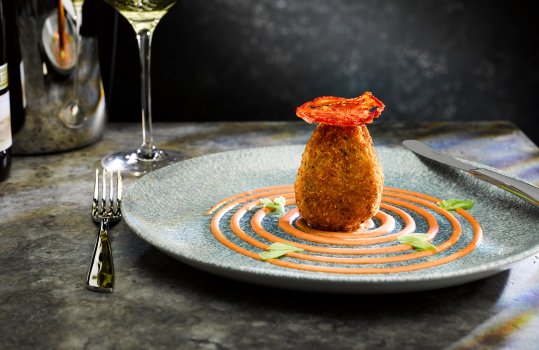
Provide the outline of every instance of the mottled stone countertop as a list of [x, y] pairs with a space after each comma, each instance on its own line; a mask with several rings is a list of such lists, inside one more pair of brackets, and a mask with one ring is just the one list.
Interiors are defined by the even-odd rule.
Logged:
[[[102, 157], [113, 151], [136, 147], [141, 139], [140, 126], [136, 124], [113, 124], [108, 126], [102, 140], [88, 147], [68, 152], [47, 155], [15, 157], [10, 179], [0, 184], [0, 349], [261, 349], [490, 349], [495, 348], [538, 349], [539, 338], [539, 255], [535, 255], [492, 277], [460, 286], [417, 293], [382, 295], [330, 295], [281, 290], [241, 283], [199, 271], [160, 252], [134, 234], [123, 221], [111, 231], [116, 273], [115, 291], [111, 294], [100, 294], [86, 290], [84, 283], [97, 231], [89, 216], [94, 170]], [[374, 123], [370, 128], [375, 144], [398, 146], [405, 138], [418, 138], [441, 150], [495, 167], [539, 185], [539, 150], [513, 123], [497, 122], [388, 124]], [[182, 152], [186, 158], [228, 150], [260, 146], [307, 143], [314, 126], [300, 122], [245, 122], [247, 123], [154, 124], [154, 138], [159, 145]], [[126, 179], [127, 188], [136, 179]]]

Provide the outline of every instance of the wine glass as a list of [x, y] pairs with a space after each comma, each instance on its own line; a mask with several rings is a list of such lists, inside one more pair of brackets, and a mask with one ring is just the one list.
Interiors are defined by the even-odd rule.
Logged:
[[82, 8], [84, 0], [72, 0], [74, 12], [75, 32], [73, 33], [74, 51], [73, 86], [73, 96], [60, 110], [58, 115], [60, 119], [66, 127], [74, 129], [79, 128], [83, 125], [86, 120], [86, 116], [85, 113], [81, 107], [79, 102], [78, 87], [79, 83], [78, 78], [81, 43], [80, 28], [82, 24]]
[[141, 68], [141, 101], [142, 123], [142, 134], [143, 140], [141, 145], [137, 150], [110, 154], [102, 159], [102, 165], [105, 169], [115, 171], [119, 170], [125, 173], [137, 176], [143, 175], [156, 169], [180, 160], [181, 156], [179, 153], [157, 149], [153, 143], [152, 130], [150, 75], [150, 67], [151, 45], [153, 32], [160, 20], [176, 2], [176, 0], [105, 0], [127, 19], [136, 33], [138, 42]]

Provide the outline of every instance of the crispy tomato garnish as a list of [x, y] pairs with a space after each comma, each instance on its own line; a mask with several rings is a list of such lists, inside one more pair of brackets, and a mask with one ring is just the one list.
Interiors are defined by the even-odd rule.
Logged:
[[370, 123], [381, 114], [385, 107], [385, 105], [368, 91], [362, 95], [351, 99], [329, 96], [318, 97], [312, 101], [305, 103], [296, 109], [296, 115], [309, 123], [315, 122], [339, 126], [356, 126]]

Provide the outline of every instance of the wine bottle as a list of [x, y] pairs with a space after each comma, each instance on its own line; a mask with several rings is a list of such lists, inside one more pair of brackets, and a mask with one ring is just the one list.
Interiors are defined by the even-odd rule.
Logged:
[[5, 24], [4, 23], [6, 36], [6, 48], [8, 68], [9, 86], [10, 100], [12, 136], [22, 129], [25, 121], [26, 113], [26, 101], [24, 79], [24, 64], [22, 60], [19, 38], [19, 32], [17, 22], [17, 17], [16, 0], [1, 0], [3, 5]]
[[11, 165], [11, 148], [12, 142], [10, 108], [10, 100], [8, 88], [8, 76], [6, 50], [6, 45], [5, 20], [2, 2], [0, 0], [0, 181], [4, 180], [9, 176]]

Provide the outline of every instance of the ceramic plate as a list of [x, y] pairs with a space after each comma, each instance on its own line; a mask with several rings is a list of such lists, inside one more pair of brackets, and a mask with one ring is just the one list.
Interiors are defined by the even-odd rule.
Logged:
[[[386, 188], [398, 188], [429, 195], [440, 199], [457, 198], [471, 198], [476, 200], [475, 205], [462, 215], [451, 211], [451, 215], [460, 225], [461, 235], [449, 248], [448, 243], [457, 226], [440, 211], [417, 200], [411, 209], [394, 202], [381, 210], [396, 219], [393, 234], [407, 226], [400, 212], [405, 211], [416, 225], [415, 232], [426, 232], [433, 229], [426, 217], [430, 215], [438, 224], [438, 233], [432, 242], [439, 247], [447, 247], [437, 253], [424, 255], [410, 249], [396, 253], [352, 255], [318, 254], [332, 258], [375, 258], [375, 263], [340, 263], [311, 261], [289, 256], [281, 258], [279, 262], [290, 263], [294, 266], [315, 266], [336, 267], [343, 271], [350, 268], [354, 273], [317, 272], [277, 265], [242, 254], [223, 245], [209, 229], [213, 216], [205, 213], [215, 204], [224, 199], [246, 191], [280, 185], [293, 184], [300, 161], [304, 146], [279, 146], [224, 152], [191, 159], [160, 169], [141, 178], [125, 194], [123, 207], [125, 220], [131, 229], [144, 240], [170, 256], [203, 270], [223, 276], [252, 283], [290, 289], [342, 293], [386, 293], [425, 290], [460, 284], [486, 277], [507, 269], [514, 263], [539, 252], [539, 212], [537, 208], [504, 191], [475, 179], [462, 172], [422, 161], [410, 152], [401, 148], [376, 147], [377, 153], [384, 170]], [[370, 247], [305, 240], [280, 231], [277, 215], [266, 215], [261, 222], [266, 231], [278, 238], [312, 246], [359, 249], [392, 247], [400, 244], [395, 240], [383, 242]], [[229, 222], [232, 212], [224, 214], [218, 226], [226, 240], [236, 246], [256, 254], [263, 251], [240, 238], [231, 230]], [[240, 221], [242, 232], [263, 244], [270, 243], [251, 229], [249, 216], [257, 212], [256, 208]], [[392, 262], [377, 261], [376, 258], [402, 254], [414, 258]], [[448, 257], [469, 246], [476, 246], [469, 254], [453, 260]], [[472, 222], [465, 217], [467, 213], [479, 223], [483, 236], [479, 238]], [[429, 268], [407, 269], [406, 265], [431, 264]], [[374, 218], [375, 227], [383, 225], [383, 218]], [[395, 272], [389, 268], [401, 266], [405, 267], [403, 272]], [[293, 210], [296, 206], [288, 205], [287, 210]]]

